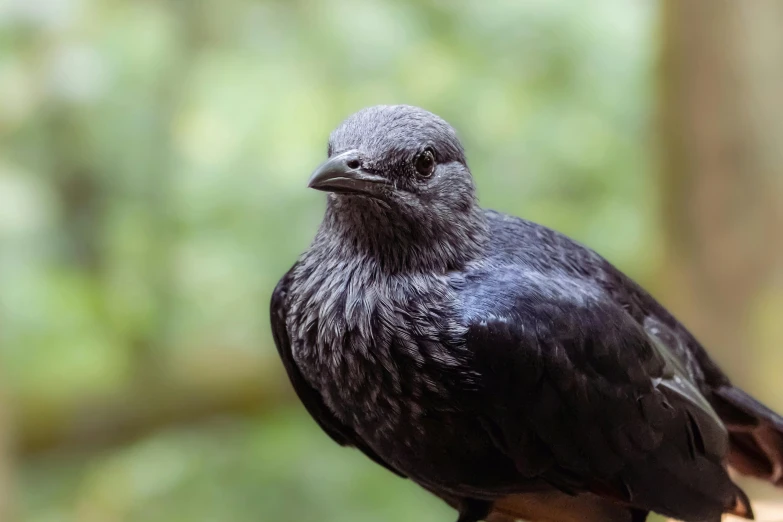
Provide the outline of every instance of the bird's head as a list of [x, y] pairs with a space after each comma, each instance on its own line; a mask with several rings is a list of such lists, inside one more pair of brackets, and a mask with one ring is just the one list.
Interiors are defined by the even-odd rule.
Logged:
[[311, 188], [331, 192], [340, 200], [353, 201], [357, 198], [371, 198], [406, 213], [432, 213], [447, 218], [447, 214], [466, 210], [474, 202], [474, 187], [461, 144], [452, 127], [438, 116], [417, 107], [399, 105], [371, 107], [361, 110], [344, 121], [330, 136], [327, 161], [316, 170], [308, 182]]
[[328, 152], [329, 157], [313, 174], [308, 184], [311, 188], [329, 192], [329, 211], [342, 227], [353, 226], [357, 234], [361, 233], [378, 242], [391, 241], [413, 247], [468, 251], [484, 228], [484, 218], [477, 204], [472, 177], [467, 165], [463, 148], [453, 128], [441, 118], [420, 108], [404, 105], [367, 107], [352, 115], [330, 134]]

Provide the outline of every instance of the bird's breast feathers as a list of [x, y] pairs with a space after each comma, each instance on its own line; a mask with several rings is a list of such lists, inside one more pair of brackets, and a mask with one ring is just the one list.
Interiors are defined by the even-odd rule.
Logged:
[[290, 311], [286, 324], [291, 340], [293, 356], [305, 377], [321, 394], [329, 407], [342, 421], [355, 426], [359, 430], [378, 431], [378, 426], [408, 422], [422, 413], [421, 403], [430, 407], [448, 404], [446, 386], [457, 385], [460, 379], [469, 379], [465, 350], [460, 342], [466, 330], [457, 319], [455, 297], [445, 278], [416, 275], [376, 278], [370, 267], [356, 266], [330, 270], [307, 270], [306, 264], [295, 276], [289, 296]]

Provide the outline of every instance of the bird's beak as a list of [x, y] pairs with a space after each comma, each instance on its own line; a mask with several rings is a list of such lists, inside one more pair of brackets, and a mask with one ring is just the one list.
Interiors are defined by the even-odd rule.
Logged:
[[389, 183], [384, 177], [368, 172], [362, 168], [362, 156], [357, 150], [349, 150], [329, 159], [316, 169], [308, 183], [308, 187], [318, 190], [337, 193], [356, 194], [378, 197], [388, 187]]

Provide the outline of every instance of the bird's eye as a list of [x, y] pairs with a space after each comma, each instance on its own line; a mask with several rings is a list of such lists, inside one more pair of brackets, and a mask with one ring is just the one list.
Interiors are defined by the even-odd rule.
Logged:
[[418, 155], [415, 161], [415, 167], [418, 175], [424, 178], [430, 177], [433, 174], [435, 166], [435, 158], [431, 149], [427, 149]]

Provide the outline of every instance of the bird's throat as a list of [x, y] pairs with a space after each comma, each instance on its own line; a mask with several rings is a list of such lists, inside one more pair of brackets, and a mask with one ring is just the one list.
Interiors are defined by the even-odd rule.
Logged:
[[385, 273], [433, 271], [443, 273], [460, 268], [480, 255], [488, 237], [486, 221], [483, 213], [479, 207], [459, 216], [443, 219], [438, 214], [419, 219], [411, 219], [385, 202], [356, 196], [340, 196], [329, 201], [324, 219], [314, 245], [328, 246], [330, 250], [338, 251], [350, 256], [358, 256]]

